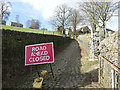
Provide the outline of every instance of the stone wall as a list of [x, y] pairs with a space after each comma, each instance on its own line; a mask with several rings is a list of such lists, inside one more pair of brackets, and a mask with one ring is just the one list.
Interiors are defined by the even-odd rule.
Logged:
[[[68, 45], [71, 41], [72, 40], [68, 37], [65, 37], [52, 35], [38, 34], [34, 33], [18, 32], [19, 31], [4, 30], [3, 28], [2, 33], [2, 77], [3, 75], [2, 84], [3, 88], [9, 88], [13, 87], [12, 88], [16, 87], [16, 82], [20, 80], [20, 76], [26, 75], [26, 74], [30, 72], [31, 68], [32, 67], [34, 71], [34, 68], [36, 67], [32, 66], [26, 66], [25, 68], [25, 47], [26, 45], [37, 44], [49, 42], [53, 42], [54, 44], [54, 49], [55, 55], [56, 53], [60, 47], [62, 47], [67, 44]], [[43, 65], [38, 65], [37, 64], [38, 68], [42, 69], [43, 66], [44, 68], [44, 65], [47, 65], [45, 64]]]
[[[104, 57], [112, 63], [119, 68], [120, 68], [118, 60], [118, 32], [116, 32], [112, 34], [111, 37], [108, 37], [104, 39], [104, 40], [100, 42], [99, 51], [100, 49], [100, 55]], [[111, 88], [112, 86], [112, 76], [111, 69], [112, 69], [110, 65], [103, 60], [101, 60], [101, 66], [102, 64], [101, 70], [101, 74], [102, 82], [103, 86], [107, 88]], [[115, 86], [116, 88], [119, 87], [120, 87], [120, 86], [118, 86], [118, 78], [119, 78], [120, 78], [118, 73], [116, 71], [115, 73]]]

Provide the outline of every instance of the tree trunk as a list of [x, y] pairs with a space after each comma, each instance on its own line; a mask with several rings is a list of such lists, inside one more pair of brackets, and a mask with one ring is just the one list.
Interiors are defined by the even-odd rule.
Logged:
[[64, 21], [63, 19], [62, 28], [62, 34], [65, 34], [64, 22]]
[[93, 30], [93, 34], [96, 30], [96, 25], [94, 23], [92, 27], [94, 28], [92, 28]]
[[76, 25], [74, 25], [74, 33], [76, 39]]
[[104, 39], [105, 37], [105, 23], [104, 21], [102, 27], [104, 31]]

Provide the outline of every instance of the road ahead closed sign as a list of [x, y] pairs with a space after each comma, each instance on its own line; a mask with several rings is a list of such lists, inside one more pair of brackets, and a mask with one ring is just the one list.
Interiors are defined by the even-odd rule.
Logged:
[[53, 43], [46, 43], [42, 44], [39, 44], [29, 45], [25, 47], [25, 65], [31, 65], [40, 64], [49, 63], [53, 63], [54, 61], [54, 56]]

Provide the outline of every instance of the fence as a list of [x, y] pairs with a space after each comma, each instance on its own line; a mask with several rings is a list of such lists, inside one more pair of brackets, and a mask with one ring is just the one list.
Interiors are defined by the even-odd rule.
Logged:
[[113, 90], [116, 89], [120, 89], [119, 81], [120, 75], [119, 77], [120, 73], [120, 69], [116, 66], [114, 65], [108, 60], [102, 56], [99, 56], [99, 83], [102, 84], [106, 85], [107, 88], [112, 88]]

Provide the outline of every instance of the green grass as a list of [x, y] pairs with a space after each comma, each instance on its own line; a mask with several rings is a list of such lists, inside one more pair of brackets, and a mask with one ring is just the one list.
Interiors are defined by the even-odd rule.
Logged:
[[82, 65], [81, 70], [82, 73], [86, 72], [91, 66], [96, 65], [100, 62], [98, 61], [89, 61], [89, 58], [82, 58], [81, 61]]
[[0, 25], [0, 28], [5, 29], [7, 29], [15, 31], [28, 32], [36, 33], [45, 34], [54, 35], [52, 34], [56, 35], [61, 36], [63, 35], [56, 31], [47, 31], [36, 29], [32, 29], [24, 28], [16, 27], [12, 26]]
[[84, 58], [84, 60], [82, 60], [82, 63], [85, 65], [90, 67], [91, 66], [99, 63], [99, 61], [89, 61], [89, 58]]

